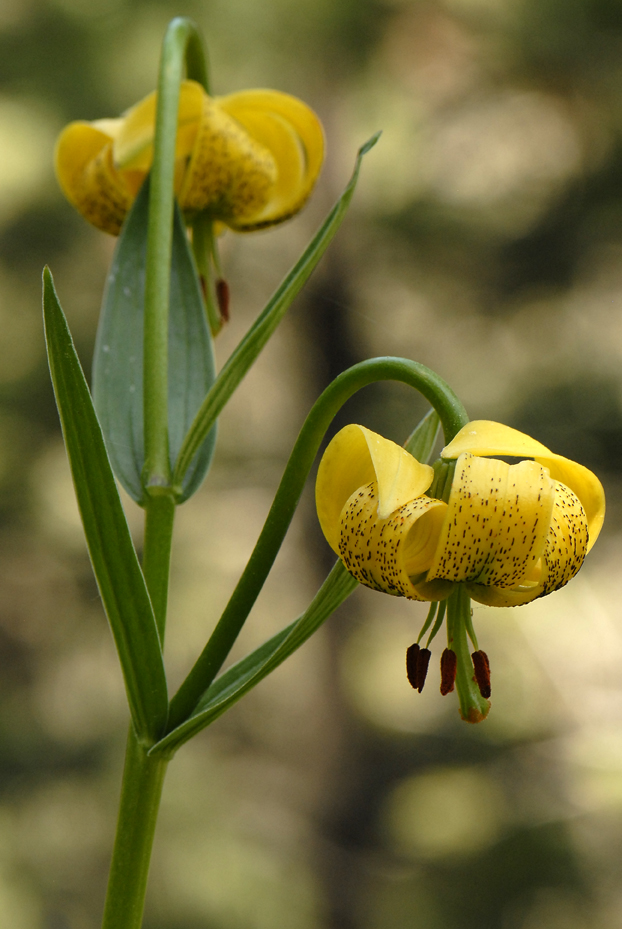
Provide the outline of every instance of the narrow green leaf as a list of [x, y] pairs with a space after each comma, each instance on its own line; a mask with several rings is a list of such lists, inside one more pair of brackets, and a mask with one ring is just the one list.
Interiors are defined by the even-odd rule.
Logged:
[[133, 723], [138, 737], [143, 741], [152, 741], [160, 735], [166, 723], [168, 708], [167, 686], [159, 638], [149, 596], [131, 538], [113, 474], [107, 456], [102, 433], [62, 309], [57, 299], [51, 274], [46, 267], [44, 271], [44, 321], [49, 364], [68, 456], [92, 565], [120, 659]]
[[309, 245], [301, 257], [284, 279], [262, 312], [227, 361], [202, 404], [185, 439], [175, 467], [173, 482], [176, 486], [186, 481], [186, 474], [197, 451], [202, 445], [224, 407], [266, 344], [301, 289], [317, 265], [337, 231], [344, 217], [355, 190], [363, 156], [375, 145], [380, 135], [376, 133], [358, 152], [354, 170], [348, 185]]
[[[93, 396], [111, 462], [118, 479], [133, 499], [139, 503], [143, 500], [142, 473], [144, 460], [143, 401], [143, 348], [145, 280], [149, 199], [149, 182], [143, 186], [126, 220], [116, 247], [103, 301], [93, 363]], [[174, 216], [169, 313], [169, 368], [168, 372], [169, 440], [171, 463], [173, 468], [183, 440], [208, 390], [214, 382], [215, 370], [212, 339], [207, 323], [198, 279], [181, 215], [176, 207]], [[181, 490], [181, 500], [185, 499], [197, 489], [209, 467], [213, 453], [216, 434], [213, 428], [190, 463]]]
[[326, 431], [336, 413], [351, 396], [363, 387], [380, 380], [396, 380], [409, 385], [422, 394], [438, 411], [448, 442], [468, 420], [467, 414], [458, 398], [441, 378], [425, 366], [405, 359], [386, 357], [366, 360], [343, 372], [326, 388], [309, 413], [294, 446], [272, 505], [252, 554], [222, 614], [202, 652], [170, 703], [169, 722], [171, 729], [188, 718], [224, 663], [254, 604], [271, 569], [299, 501], [307, 477]]
[[248, 656], [230, 668], [214, 681], [200, 699], [192, 715], [154, 746], [149, 753], [164, 752], [168, 754], [173, 752], [221, 715], [300, 647], [356, 588], [358, 583], [346, 570], [342, 562], [338, 560], [307, 610], [295, 621], [270, 639]]
[[424, 463], [428, 462], [434, 448], [440, 428], [440, 418], [437, 412], [432, 407], [415, 428], [404, 444], [404, 448], [419, 461]]

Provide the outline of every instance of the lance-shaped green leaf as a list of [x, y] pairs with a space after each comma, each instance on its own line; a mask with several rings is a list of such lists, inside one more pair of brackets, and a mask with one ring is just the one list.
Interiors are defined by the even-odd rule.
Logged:
[[113, 474], [108, 459], [102, 433], [64, 315], [56, 295], [51, 274], [46, 267], [44, 274], [44, 321], [49, 364], [66, 447], [92, 565], [120, 659], [133, 723], [139, 739], [149, 742], [159, 737], [166, 723], [168, 708], [167, 686], [159, 638], [149, 596], [131, 538]]
[[419, 461], [427, 464], [433, 451], [440, 429], [440, 418], [437, 412], [432, 407], [415, 428], [404, 444], [404, 448]]
[[[144, 459], [143, 405], [143, 348], [145, 281], [149, 195], [148, 180], [143, 186], [125, 222], [116, 247], [103, 301], [93, 363], [93, 397], [114, 471], [121, 483], [136, 502], [143, 500], [142, 474]], [[197, 274], [181, 215], [176, 206], [173, 231], [169, 312], [168, 414], [171, 467], [174, 467], [183, 440], [208, 390], [214, 382], [215, 370], [212, 339], [207, 322]], [[210, 465], [215, 442], [214, 427], [197, 449], [184, 478], [179, 497], [183, 501], [198, 488]]]
[[338, 560], [308, 608], [298, 619], [270, 639], [244, 659], [231, 667], [212, 683], [200, 699], [192, 715], [153, 747], [151, 753], [161, 752], [172, 753], [201, 730], [209, 725], [276, 668], [305, 642], [353, 591], [359, 583], [347, 572], [341, 561]]
[[173, 484], [179, 485], [186, 481], [186, 475], [196, 454], [225, 405], [260, 353], [323, 255], [342, 222], [353, 195], [359, 175], [362, 158], [376, 143], [381, 133], [377, 133], [358, 152], [355, 167], [351, 178], [343, 193], [303, 254], [281, 283], [264, 309], [227, 361], [198, 411], [181, 449], [174, 471]]

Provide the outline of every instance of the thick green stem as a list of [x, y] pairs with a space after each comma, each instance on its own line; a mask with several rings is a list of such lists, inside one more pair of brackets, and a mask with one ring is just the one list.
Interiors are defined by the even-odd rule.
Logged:
[[202, 61], [201, 43], [195, 25], [185, 17], [172, 20], [164, 39], [159, 74], [153, 161], [151, 173], [145, 289], [143, 382], [145, 463], [143, 470], [143, 481], [146, 489], [170, 486], [171, 475], [169, 455], [168, 417], [168, 318], [174, 196], [175, 151], [180, 88], [187, 56], [188, 69], [207, 80], [205, 65]]
[[474, 670], [467, 637], [467, 631], [471, 624], [471, 602], [466, 586], [458, 583], [447, 601], [447, 629], [448, 645], [457, 655], [457, 665], [456, 688], [458, 692], [461, 716], [466, 722], [477, 723], [484, 719], [488, 714], [490, 707], [490, 702], [482, 696], [474, 677]]
[[172, 495], [164, 494], [159, 496], [148, 496], [145, 505], [145, 530], [142, 565], [143, 571], [153, 607], [161, 643], [164, 639], [166, 620], [171, 547], [176, 505]]
[[249, 561], [210, 639], [190, 673], [171, 702], [169, 732], [189, 716], [203, 693], [212, 682], [230, 651], [257, 598], [279, 550], [299, 501], [307, 477], [325, 434], [335, 414], [352, 395], [365, 386], [380, 380], [394, 380], [403, 382], [423, 394], [438, 412], [447, 442], [469, 421], [466, 412], [456, 396], [440, 377], [423, 365], [401, 358], [380, 358], [360, 363], [344, 372], [332, 382], [315, 403], [304, 424], [290, 457], [265, 524]]
[[[165, 627], [170, 554], [175, 506], [173, 496], [165, 490], [170, 484], [168, 421], [168, 318], [174, 198], [175, 147], [180, 87], [185, 65], [189, 77], [200, 81], [207, 90], [207, 70], [200, 36], [191, 20], [177, 18], [171, 22], [164, 39], [160, 67], [153, 161], [150, 189], [145, 294], [143, 387], [145, 459], [143, 479], [147, 491], [143, 570], [162, 641]], [[119, 814], [102, 929], [140, 929], [152, 847], [167, 761], [164, 756], [148, 757], [148, 746], [140, 745], [132, 727], [128, 736]]]
[[167, 760], [163, 755], [148, 757], [146, 749], [138, 744], [132, 727], [128, 737], [122, 789], [114, 851], [111, 866], [102, 929], [140, 929], [141, 926], [151, 853]]
[[[153, 843], [163, 783], [168, 759], [162, 755], [151, 757], [147, 754], [149, 746], [140, 745], [131, 725], [127, 741], [125, 763], [114, 850], [111, 864], [102, 929], [140, 929]], [[143, 571], [154, 611], [161, 641], [163, 642], [165, 629], [171, 544], [176, 503], [170, 494], [148, 497], [146, 503]]]

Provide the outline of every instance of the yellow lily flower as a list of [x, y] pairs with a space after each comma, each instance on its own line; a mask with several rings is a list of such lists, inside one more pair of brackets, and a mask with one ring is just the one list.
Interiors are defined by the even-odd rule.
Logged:
[[[419, 463], [405, 449], [357, 424], [343, 428], [328, 445], [319, 467], [316, 486], [316, 501], [321, 530], [350, 573], [363, 585], [392, 594], [431, 603], [430, 611], [416, 643], [407, 649], [406, 668], [409, 683], [420, 692], [425, 682], [431, 653], [428, 647], [447, 616], [447, 645], [441, 656], [441, 694], [445, 695], [457, 688], [462, 719], [474, 723], [484, 720], [490, 708], [490, 666], [487, 654], [479, 648], [472, 624], [469, 598], [496, 607], [521, 605], [562, 587], [577, 573], [601, 529], [605, 510], [604, 492], [598, 479], [586, 468], [556, 454], [524, 434], [495, 422], [469, 422], [442, 451], [438, 468]], [[511, 465], [492, 456], [506, 456], [523, 459]], [[434, 622], [425, 647], [418, 644]], [[434, 484], [436, 496], [425, 494]], [[469, 638], [475, 650], [469, 655]]]
[[[416, 461], [406, 450], [356, 424], [343, 428], [327, 447], [318, 471], [316, 497], [319, 520], [325, 536], [350, 573], [368, 587], [416, 600], [434, 601], [447, 599], [456, 584], [464, 584], [471, 599], [494, 606], [521, 605], [563, 587], [578, 571], [601, 529], [606, 504], [601, 483], [587, 468], [554, 453], [526, 435], [498, 423], [470, 422], [440, 454], [445, 461], [456, 460], [455, 472], [447, 501], [425, 495], [435, 476], [432, 468]], [[489, 456], [514, 456], [525, 460], [511, 465]]]
[[[323, 162], [324, 142], [322, 126], [314, 112], [298, 99], [278, 91], [257, 89], [211, 98], [199, 83], [188, 80], [181, 83], [176, 148], [175, 192], [182, 210], [191, 215], [204, 212], [237, 232], [251, 231], [282, 222], [301, 210], [312, 190]], [[100, 229], [116, 235], [151, 166], [157, 100], [155, 91], [117, 119], [70, 123], [62, 132], [56, 144], [55, 163], [57, 178], [66, 197], [87, 220]]]

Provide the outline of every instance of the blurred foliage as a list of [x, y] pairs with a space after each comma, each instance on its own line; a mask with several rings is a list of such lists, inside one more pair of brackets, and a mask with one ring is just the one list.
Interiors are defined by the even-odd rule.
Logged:
[[[177, 13], [195, 17], [209, 41], [215, 93], [263, 85], [298, 94], [316, 108], [326, 125], [329, 155], [322, 183], [306, 213], [283, 230], [222, 241], [233, 297], [233, 319], [218, 348], [221, 363], [345, 184], [357, 146], [380, 127], [384, 136], [365, 164], [352, 214], [285, 324], [223, 418], [216, 464], [202, 492], [178, 514], [167, 661], [177, 682], [204, 642], [251, 549], [302, 417], [322, 387], [349, 364], [376, 354], [405, 354], [436, 368], [459, 393], [474, 417], [503, 419], [602, 474], [611, 508], [606, 535], [571, 588], [521, 611], [478, 611], [475, 622], [493, 667], [493, 712], [488, 723], [474, 730], [460, 723], [452, 697], [439, 698], [434, 671], [421, 698], [407, 688], [402, 658], [424, 618], [414, 605], [361, 590], [304, 650], [177, 758], [170, 769], [156, 847], [145, 929], [472, 929], [615, 929], [622, 921], [618, 862], [622, 848], [622, 629], [618, 604], [622, 422], [622, 6], [613, 0], [217, 0], [173, 4], [165, 0], [0, 0], [0, 924], [17, 929], [93, 929], [98, 925], [114, 824], [126, 714], [121, 682], [82, 541], [43, 355], [38, 307], [41, 266], [50, 263], [84, 363], [89, 367], [103, 283], [113, 243], [74, 215], [56, 188], [51, 169], [53, 138], [67, 120], [114, 116], [153, 88], [164, 25]], [[329, 562], [308, 498], [239, 648], [251, 648], [303, 609]], [[402, 442], [424, 407], [402, 389], [388, 387], [362, 392], [334, 426], [355, 419]], [[130, 520], [140, 542], [140, 513], [128, 502]]]

